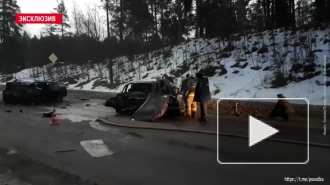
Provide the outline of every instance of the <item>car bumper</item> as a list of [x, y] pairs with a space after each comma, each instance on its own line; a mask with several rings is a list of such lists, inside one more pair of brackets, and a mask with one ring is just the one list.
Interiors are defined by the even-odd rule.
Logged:
[[115, 102], [112, 100], [107, 100], [104, 105], [107, 107], [115, 107]]

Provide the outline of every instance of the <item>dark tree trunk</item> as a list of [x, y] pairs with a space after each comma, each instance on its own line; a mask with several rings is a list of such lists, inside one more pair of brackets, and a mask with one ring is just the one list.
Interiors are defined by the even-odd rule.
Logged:
[[154, 10], [154, 19], [155, 29], [155, 33], [158, 37], [158, 23], [157, 19], [158, 11], [158, 4], [157, 0], [153, 0], [155, 1]]
[[209, 8], [210, 4], [210, 0], [206, 0], [205, 8], [206, 12], [205, 10], [206, 15], [204, 20], [205, 24], [205, 36], [209, 38], [210, 37], [212, 37], [211, 33], [212, 33], [211, 21], [212, 19], [210, 15], [210, 11], [213, 11]]
[[61, 25], [61, 37], [65, 36], [64, 35], [64, 27], [62, 23]]
[[[6, 17], [5, 13], [3, 13], [2, 20], [3, 27], [2, 30], [3, 28], [2, 33], [1, 42], [3, 42], [4, 42], [5, 38], [4, 38], [6, 34]], [[6, 12], [6, 0], [3, 0], [3, 3], [2, 8], [3, 12]], [[5, 43], [1, 43], [3, 44]]]
[[109, 16], [109, 5], [108, 1], [110, 0], [106, 0], [106, 14], [107, 28], [107, 38], [110, 38], [110, 31]]
[[119, 27], [119, 31], [120, 43], [122, 43], [124, 39], [123, 38], [123, 34], [124, 28], [123, 23], [124, 25], [123, 20], [123, 0], [120, 0], [120, 16]]
[[113, 65], [112, 59], [109, 58], [108, 61], [109, 59], [109, 65], [108, 63], [109, 68], [109, 72], [110, 84], [113, 84], [114, 83], [113, 76], [113, 67], [112, 69]]
[[237, 28], [239, 32], [241, 32], [243, 28], [243, 17], [242, 17], [243, 15], [242, 0], [238, 0], [237, 3]]
[[296, 23], [295, 18], [295, 5], [294, 0], [288, 0], [289, 12], [289, 16], [290, 16], [289, 20], [290, 20], [289, 24], [291, 27], [295, 27], [296, 24], [295, 21]]
[[160, 26], [161, 26], [160, 30], [161, 34], [161, 38], [162, 44], [164, 40], [163, 39], [164, 35], [163, 37], [164, 33], [164, 27], [163, 29], [164, 23], [164, 11], [162, 6], [161, 9], [161, 21]]
[[330, 0], [327, 0], [327, 4], [326, 11], [327, 12], [326, 19], [327, 17], [326, 21], [329, 22], [330, 22]]
[[205, 37], [204, 36], [204, 20], [203, 18], [205, 14], [205, 7], [203, 3], [202, 5], [202, 0], [200, 0], [200, 4], [199, 6], [200, 10], [199, 21], [199, 38]]
[[200, 15], [200, 0], [195, 0], [196, 8], [196, 13], [195, 28], [195, 38], [199, 38], [199, 25], [200, 17], [199, 19]]
[[272, 23], [270, 20], [270, 0], [266, 0], [266, 19], [267, 29], [272, 29], [273, 28]]
[[264, 15], [264, 27], [267, 28], [267, 11], [266, 4], [266, 0], [263, 0], [262, 3], [263, 10], [264, 12], [263, 11]]
[[177, 9], [178, 23], [178, 44], [182, 43], [181, 42], [182, 34], [182, 8], [181, 4], [182, 6], [181, 0], [177, 0], [178, 5], [177, 3], [178, 11]]
[[275, 8], [275, 1], [277, 0], [272, 0], [272, 3], [271, 10], [272, 8], [271, 13], [271, 19], [273, 27], [274, 27], [275, 17], [276, 19], [275, 15], [276, 17]]
[[[152, 0], [150, 4], [151, 10], [151, 15], [154, 16], [155, 14], [154, 13], [154, 9], [155, 5], [153, 4], [155, 4], [155, 0]], [[154, 36], [155, 32], [155, 24], [154, 26], [155, 23], [153, 19], [152, 24], [152, 33]]]
[[315, 0], [315, 5], [314, 20], [315, 21], [318, 23], [321, 23], [325, 21], [326, 15], [325, 10], [326, 12], [325, 1], [327, 0]]

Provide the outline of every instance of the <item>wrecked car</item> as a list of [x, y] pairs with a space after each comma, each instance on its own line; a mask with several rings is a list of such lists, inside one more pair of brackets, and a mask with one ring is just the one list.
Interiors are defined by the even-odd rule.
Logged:
[[43, 101], [51, 101], [62, 102], [65, 96], [66, 98], [67, 94], [67, 89], [65, 85], [62, 85], [56, 82], [40, 81], [36, 81], [38, 82], [34, 82], [35, 86], [39, 89], [40, 89], [40, 95]]
[[38, 104], [44, 101], [53, 101], [62, 102], [64, 97], [67, 95], [67, 91], [66, 87], [58, 84], [59, 83], [53, 82], [8, 82], [7, 81], [5, 90], [3, 92], [3, 102], [7, 104], [21, 104], [19, 103], [28, 104]]
[[114, 108], [118, 114], [132, 114], [133, 118], [137, 120], [144, 121], [153, 121], [165, 115], [173, 116], [173, 117], [182, 115], [183, 105], [181, 100], [179, 94], [178, 88], [171, 84], [168, 80], [164, 79], [154, 79], [156, 80], [144, 81], [138, 81], [129, 83], [125, 85], [121, 92], [116, 95], [115, 97], [111, 97], [106, 101], [105, 106]]
[[22, 103], [27, 104], [34, 103], [36, 104], [40, 102], [40, 99], [38, 99], [39, 95], [39, 90], [34, 87], [32, 82], [7, 82], [6, 85], [6, 87], [2, 94], [3, 94], [3, 102], [7, 104], [18, 104]]

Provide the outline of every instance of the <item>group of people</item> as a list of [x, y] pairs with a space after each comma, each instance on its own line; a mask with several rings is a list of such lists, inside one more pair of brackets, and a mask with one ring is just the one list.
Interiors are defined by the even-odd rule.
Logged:
[[[197, 120], [203, 123], [208, 123], [206, 118], [207, 114], [207, 104], [211, 99], [211, 95], [209, 87], [209, 82], [208, 78], [201, 73], [197, 73], [195, 78], [193, 75], [187, 74], [185, 79], [183, 80], [181, 85], [180, 92], [182, 95], [182, 100], [184, 101], [185, 109], [185, 113], [190, 117], [194, 118], [197, 111], [197, 103], [199, 103], [200, 109], [200, 118]], [[289, 102], [283, 94], [278, 94], [277, 96], [279, 99], [275, 106], [268, 116], [271, 118], [280, 117], [287, 121], [289, 120], [289, 115], [294, 113], [294, 110]]]
[[194, 118], [197, 111], [197, 103], [199, 103], [200, 109], [200, 118], [197, 120], [203, 123], [207, 123], [206, 114], [207, 116], [207, 104], [211, 99], [211, 95], [209, 87], [209, 82], [208, 78], [204, 76], [205, 75], [201, 73], [197, 73], [195, 77], [189, 74], [187, 74], [185, 79], [182, 82], [182, 84], [180, 90], [185, 107], [185, 111], [187, 115], [193, 118]]

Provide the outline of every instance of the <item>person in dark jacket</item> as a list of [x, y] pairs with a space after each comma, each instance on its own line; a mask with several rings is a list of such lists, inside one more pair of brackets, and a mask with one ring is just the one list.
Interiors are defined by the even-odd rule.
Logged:
[[27, 91], [25, 95], [25, 103], [30, 104], [30, 103], [35, 104], [39, 103], [40, 98], [39, 95], [40, 91], [41, 93], [41, 89], [37, 87], [37, 85], [33, 83], [29, 86]]
[[189, 81], [190, 76], [191, 75], [187, 74], [185, 79], [183, 79], [181, 85], [180, 89], [180, 93], [184, 94], [183, 93], [183, 92], [185, 89], [188, 81]]
[[[294, 113], [294, 110], [288, 100], [283, 99], [279, 99], [274, 108], [271, 112], [269, 116], [270, 118], [279, 117], [283, 118], [286, 121], [290, 120], [289, 119], [289, 115]], [[278, 94], [277, 97], [280, 98], [287, 98], [282, 94]]]
[[207, 113], [207, 104], [211, 99], [211, 95], [209, 87], [209, 81], [207, 77], [206, 77], [201, 73], [197, 73], [196, 76], [198, 80], [195, 90], [195, 92], [194, 101], [198, 102], [200, 106], [201, 117], [199, 119], [200, 122], [206, 123], [207, 121], [206, 117]]

